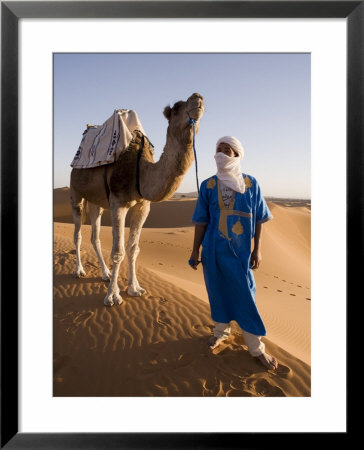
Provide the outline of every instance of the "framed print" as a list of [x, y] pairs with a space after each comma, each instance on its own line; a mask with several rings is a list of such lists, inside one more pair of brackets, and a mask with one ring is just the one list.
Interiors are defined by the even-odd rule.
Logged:
[[[1, 400], [1, 446], [8, 448], [234, 448], [267, 444], [270, 439], [309, 439], [311, 433], [335, 433], [338, 439], [347, 439], [347, 302], [354, 295], [363, 266], [353, 256], [358, 247], [362, 252], [363, 170], [363, 48], [364, 2], [187, 1], [43, 2], [9, 2], [1, 2], [2, 63], [1, 264]], [[118, 83], [126, 83], [131, 75], [141, 80], [139, 95], [159, 111], [166, 105], [158, 103], [162, 87], [174, 86], [168, 76], [168, 63], [175, 67], [169, 76], [180, 86], [190, 78], [189, 89], [204, 95], [206, 124], [214, 114], [229, 117], [224, 108], [223, 91], [217, 104], [210, 100], [216, 76], [230, 97], [234, 80], [248, 83], [248, 74], [269, 88], [260, 97], [244, 94], [250, 106], [241, 105], [230, 117], [245, 114], [247, 148], [258, 147], [248, 136], [271, 133], [271, 147], [264, 141], [271, 171], [277, 174], [272, 185], [278, 188], [280, 164], [289, 167], [290, 157], [302, 170], [306, 164], [307, 191], [298, 190], [303, 180], [290, 174], [298, 198], [312, 196], [312, 242], [312, 253], [304, 253], [312, 264], [312, 302], [307, 286], [269, 271], [273, 284], [259, 282], [267, 291], [274, 287], [268, 311], [273, 311], [287, 283], [286, 311], [306, 288], [304, 308], [312, 310], [312, 354], [299, 354], [293, 371], [281, 363], [281, 372], [237, 374], [220, 386], [210, 357], [198, 348], [204, 336], [196, 337], [207, 324], [195, 322], [183, 313], [184, 297], [177, 289], [169, 291], [175, 273], [165, 271], [163, 258], [149, 263], [157, 265], [151, 271], [169, 293], [162, 296], [151, 280], [147, 300], [155, 315], [143, 325], [140, 321], [141, 311], [134, 317], [130, 306], [123, 305], [129, 312], [129, 323], [114, 309], [122, 334], [112, 331], [113, 316], [101, 305], [108, 284], [95, 284], [93, 262], [87, 266], [92, 276], [71, 284], [68, 273], [53, 271], [53, 236], [58, 233], [57, 262], [65, 267], [78, 253], [63, 242], [70, 241], [68, 225], [53, 227], [53, 188], [64, 186], [53, 169], [58, 163], [58, 149], [75, 121], [73, 100], [83, 104], [82, 121], [101, 107], [106, 85], [89, 82], [99, 74], [108, 74], [115, 87], [115, 108], [126, 107], [118, 101]], [[148, 362], [142, 356], [124, 362], [126, 368], [132, 365], [136, 369], [112, 378], [126, 389], [94, 389], [120, 362], [111, 365], [105, 354], [118, 346], [128, 346], [142, 329], [157, 326], [159, 338], [146, 347]], [[177, 238], [173, 211], [163, 232], [147, 235], [144, 244], [154, 252], [153, 241], [158, 239], [182, 256], [184, 225], [180, 225]], [[306, 109], [297, 113], [307, 126], [305, 135], [298, 133], [293, 117], [280, 130], [276, 117], [303, 100]], [[195, 135], [201, 180], [208, 176], [203, 152], [214, 144], [211, 130]], [[62, 346], [80, 347], [77, 359], [93, 354], [87, 373], [62, 353]], [[305, 270], [306, 259], [292, 257], [292, 247], [282, 248], [272, 239], [272, 255], [280, 249], [281, 257]], [[204, 386], [205, 397], [189, 390], [189, 381], [181, 379], [194, 362], [194, 379]], [[221, 373], [240, 367], [226, 348], [218, 365]], [[236, 219], [230, 224], [235, 235], [240, 236], [247, 225]], [[159, 121], [140, 116], [146, 129], [160, 128]], [[286, 157], [273, 161], [279, 145], [287, 145]], [[298, 322], [290, 321], [284, 330], [296, 337]], [[155, 74], [154, 82], [138, 76], [147, 68]], [[186, 292], [194, 292], [192, 275], [184, 279]], [[99, 319], [91, 328], [90, 300]], [[301, 148], [311, 148], [311, 155], [301, 160], [298, 156]], [[303, 222], [308, 220], [307, 203], [298, 211]], [[72, 310], [66, 309], [69, 291], [77, 304]], [[206, 307], [196, 301], [190, 304], [191, 314]], [[236, 78], [225, 75], [230, 66], [242, 74]], [[290, 348], [284, 348], [277, 357], [286, 362]], [[259, 166], [248, 153], [247, 161], [259, 174]], [[195, 174], [192, 168], [186, 180], [190, 191]], [[156, 380], [149, 377], [157, 364], [161, 367]], [[62, 332], [68, 338], [59, 344], [57, 332]], [[304, 80], [299, 88], [289, 90], [298, 79]], [[282, 84], [287, 90], [287, 96], [277, 95]], [[106, 117], [107, 106], [97, 119], [101, 123]], [[177, 318], [171, 320], [167, 313], [171, 306]], [[194, 330], [192, 334], [181, 332], [187, 324]], [[336, 361], [335, 376], [330, 372], [332, 359]], [[167, 355], [163, 335], [170, 337]], [[113, 56], [124, 55], [120, 67]], [[249, 113], [262, 120], [255, 123], [250, 121]], [[213, 128], [223, 134], [217, 118]], [[291, 132], [296, 137], [297, 145], [288, 140]], [[155, 69], [157, 65], [166, 69], [165, 75]], [[52, 290], [59, 303], [52, 304]], [[169, 98], [171, 105], [182, 98]], [[331, 405], [334, 390], [336, 409]], [[272, 110], [265, 108], [269, 97]], [[132, 93], [138, 87], [130, 83]], [[101, 364], [95, 371], [96, 358]]]

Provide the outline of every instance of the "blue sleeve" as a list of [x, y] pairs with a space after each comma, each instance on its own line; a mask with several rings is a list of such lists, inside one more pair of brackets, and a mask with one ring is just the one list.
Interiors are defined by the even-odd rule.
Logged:
[[273, 217], [263, 196], [259, 185], [257, 181], [256, 182], [256, 222], [257, 224], [261, 224], [273, 219]]
[[196, 225], [207, 225], [209, 221], [209, 210], [208, 199], [207, 195], [206, 182], [202, 182], [201, 187], [192, 219], [192, 222]]

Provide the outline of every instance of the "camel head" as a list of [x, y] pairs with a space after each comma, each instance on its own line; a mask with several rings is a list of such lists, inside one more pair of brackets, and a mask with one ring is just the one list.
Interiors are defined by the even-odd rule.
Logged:
[[192, 127], [189, 122], [189, 119], [192, 118], [197, 120], [195, 128], [197, 133], [199, 129], [199, 120], [202, 116], [204, 112], [204, 105], [203, 98], [199, 93], [194, 93], [185, 101], [179, 101], [171, 108], [170, 106], [166, 106], [163, 112], [169, 123], [169, 127], [168, 128], [170, 133], [177, 137], [186, 137], [190, 140], [192, 131]]

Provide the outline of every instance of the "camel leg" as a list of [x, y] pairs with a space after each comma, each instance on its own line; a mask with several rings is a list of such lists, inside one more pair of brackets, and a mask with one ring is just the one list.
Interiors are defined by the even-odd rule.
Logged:
[[92, 228], [91, 239], [92, 244], [101, 266], [102, 272], [102, 280], [110, 280], [111, 276], [111, 272], [110, 271], [105, 263], [102, 253], [101, 248], [101, 242], [99, 237], [100, 233], [101, 219], [103, 212], [103, 208], [100, 207], [89, 202], [89, 211], [91, 223]]
[[130, 224], [130, 232], [126, 251], [128, 259], [129, 270], [128, 285], [128, 294], [132, 296], [140, 296], [146, 293], [145, 289], [141, 288], [137, 279], [135, 266], [136, 264], [136, 259], [140, 250], [139, 245], [139, 241], [141, 230], [150, 210], [150, 201], [143, 201], [145, 202], [138, 203], [131, 209]]
[[118, 284], [118, 277], [120, 266], [125, 256], [124, 239], [125, 217], [129, 208], [117, 206], [112, 206], [111, 209], [112, 229], [113, 237], [113, 244], [111, 256], [113, 263], [111, 278], [107, 293], [103, 303], [107, 306], [111, 306], [115, 304], [121, 304], [123, 300], [121, 296], [119, 295], [120, 291]]
[[81, 247], [82, 237], [81, 233], [82, 217], [84, 211], [85, 205], [85, 200], [77, 194], [71, 189], [71, 202], [72, 210], [74, 225], [74, 242], [76, 249], [76, 267], [73, 273], [76, 278], [84, 277], [86, 274], [82, 265], [81, 258]]

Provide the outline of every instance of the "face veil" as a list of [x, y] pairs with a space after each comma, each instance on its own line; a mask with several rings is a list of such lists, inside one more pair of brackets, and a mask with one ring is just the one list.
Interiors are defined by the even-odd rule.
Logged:
[[240, 165], [244, 155], [244, 150], [240, 142], [232, 136], [226, 136], [218, 139], [216, 146], [216, 152], [219, 144], [224, 143], [228, 144], [239, 156], [230, 157], [221, 152], [217, 152], [215, 155], [215, 159], [217, 167], [217, 177], [223, 184], [235, 191], [241, 193], [245, 193], [245, 184], [242, 175]]

